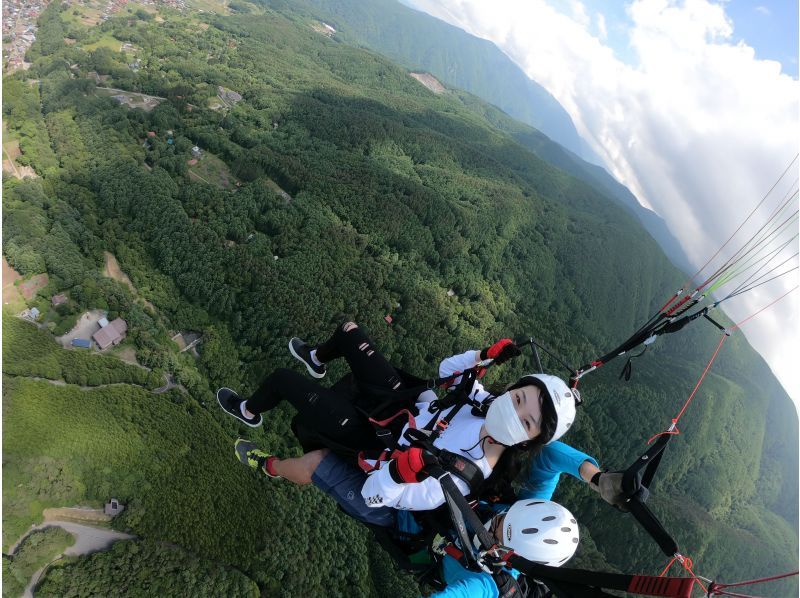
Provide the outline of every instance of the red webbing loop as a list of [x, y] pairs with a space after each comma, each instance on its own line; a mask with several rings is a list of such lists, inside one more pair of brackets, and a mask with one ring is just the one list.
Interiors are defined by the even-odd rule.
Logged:
[[715, 351], [708, 363], [690, 395], [685, 403], [676, 417], [672, 419], [672, 426], [666, 431], [655, 435], [649, 439], [647, 444], [649, 444], [656, 438], [662, 435], [669, 434], [678, 434], [680, 433], [676, 425], [684, 413], [691, 402], [717, 356], [727, 336], [723, 335], [720, 339]]
[[660, 573], [659, 577], [664, 577], [668, 570], [669, 570], [676, 560], [680, 562], [683, 567], [689, 574], [694, 581], [702, 588], [704, 592], [708, 593], [708, 589], [706, 587], [693, 571], [693, 562], [691, 558], [678, 554], [676, 554], [670, 561], [664, 570]]
[[385, 427], [391, 422], [402, 414], [406, 414], [408, 418], [408, 426], [411, 428], [416, 428], [416, 422], [414, 417], [412, 413], [407, 409], [402, 409], [392, 416], [386, 419], [379, 421], [369, 417], [369, 421], [373, 424], [381, 427]]

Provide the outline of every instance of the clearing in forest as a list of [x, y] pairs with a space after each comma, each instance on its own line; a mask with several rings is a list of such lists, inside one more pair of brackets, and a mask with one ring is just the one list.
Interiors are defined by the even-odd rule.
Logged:
[[232, 174], [226, 163], [216, 156], [205, 151], [197, 160], [196, 164], [190, 166], [188, 172], [189, 176], [194, 180], [200, 180], [209, 184], [218, 186], [223, 189], [229, 189], [238, 182]]
[[[129, 278], [121, 269], [115, 256], [109, 252], [104, 252], [105, 262], [103, 273], [104, 276], [111, 278], [126, 285], [131, 291], [133, 295], [138, 297], [138, 292]], [[149, 307], [155, 311], [154, 305], [145, 299], [143, 299], [144, 303]]]
[[38, 274], [40, 275], [35, 275], [28, 280], [19, 284], [19, 289], [25, 299], [30, 300], [34, 298], [38, 290], [46, 286], [49, 280], [48, 275], [46, 274]]
[[15, 161], [22, 153], [20, 149], [18, 139], [12, 137], [6, 129], [6, 124], [4, 121], [3, 126], [3, 159], [2, 166], [3, 172], [11, 174], [17, 179], [21, 179], [27, 176], [35, 178], [38, 176], [31, 166], [22, 166]]
[[136, 358], [136, 351], [134, 347], [129, 346], [126, 346], [116, 349], [110, 354], [119, 359], [128, 363], [142, 367]]
[[25, 301], [14, 283], [23, 277], [13, 269], [3, 256], [2, 264], [3, 304], [16, 313], [25, 309]]
[[119, 102], [133, 108], [140, 108], [146, 111], [150, 111], [160, 104], [165, 98], [161, 97], [132, 92], [114, 88], [96, 87], [94, 92], [98, 95], [110, 96]]
[[222, 15], [227, 15], [231, 14], [231, 10], [228, 8], [229, 0], [187, 0], [187, 7], [200, 11], [215, 13]]
[[428, 73], [412, 73], [414, 72], [408, 74], [421, 83], [435, 94], [445, 93], [446, 89], [435, 77]]
[[279, 195], [288, 202], [292, 202], [292, 197], [275, 182], [268, 178], [264, 177], [263, 179], [268, 188], [278, 195]]

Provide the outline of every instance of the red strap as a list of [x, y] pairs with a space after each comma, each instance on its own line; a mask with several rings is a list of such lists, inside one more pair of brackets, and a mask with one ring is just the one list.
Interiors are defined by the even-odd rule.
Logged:
[[652, 596], [657, 596], [673, 598], [691, 598], [692, 591], [695, 580], [692, 578], [680, 578], [672, 577], [668, 578], [639, 575], [634, 575], [626, 591], [631, 593]]
[[416, 428], [416, 422], [414, 417], [412, 413], [407, 409], [402, 409], [394, 415], [389, 418], [382, 420], [376, 420], [372, 418], [369, 418], [369, 421], [373, 424], [381, 427], [385, 427], [395, 419], [402, 414], [406, 414], [408, 418], [408, 425], [412, 428]]
[[453, 558], [460, 561], [463, 557], [463, 552], [456, 548], [452, 543], [448, 543], [444, 548], [444, 552]]
[[691, 558], [680, 555], [675, 555], [670, 561], [666, 567], [661, 573], [659, 577], [663, 578], [664, 576], [676, 560], [679, 561], [686, 571], [690, 574], [692, 582], [697, 582], [704, 592], [708, 593], [707, 589], [693, 571], [693, 562]]
[[464, 373], [461, 371], [456, 371], [448, 377], [444, 379], [444, 380], [439, 386], [439, 388], [446, 388], [452, 385], [455, 379], [462, 375]]
[[[375, 461], [374, 465], [367, 463], [364, 450], [358, 453], [357, 459], [359, 467], [366, 473], [370, 473], [375, 470], [380, 469], [382, 462], [386, 461], [390, 456], [388, 449], [381, 452]], [[394, 453], [390, 454], [393, 458]]]

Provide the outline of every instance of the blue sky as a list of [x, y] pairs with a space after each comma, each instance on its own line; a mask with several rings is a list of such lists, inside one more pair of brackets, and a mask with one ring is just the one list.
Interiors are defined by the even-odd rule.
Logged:
[[[781, 63], [783, 73], [798, 79], [798, 2], [794, 0], [730, 0], [725, 2], [720, 2], [733, 25], [733, 43], [743, 41], [755, 50], [757, 59], [775, 60]], [[626, 6], [631, 3], [617, 0], [584, 0], [583, 4], [590, 15], [602, 12], [607, 24], [607, 43], [614, 51], [618, 58], [630, 64], [635, 60], [628, 46], [628, 31], [632, 23], [626, 12]], [[573, 0], [550, 0], [549, 4], [564, 14], [573, 15]]]

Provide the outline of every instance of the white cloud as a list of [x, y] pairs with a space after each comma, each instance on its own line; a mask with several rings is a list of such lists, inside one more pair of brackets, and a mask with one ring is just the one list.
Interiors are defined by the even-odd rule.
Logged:
[[[593, 30], [591, 21], [573, 4], [571, 16], [560, 13], [544, 0], [414, 0], [415, 6], [481, 37], [493, 41], [533, 79], [547, 88], [571, 115], [580, 133], [604, 159], [610, 171], [636, 194], [642, 203], [656, 210], [698, 265], [713, 253], [769, 188], [797, 151], [800, 128], [798, 117], [799, 83], [782, 73], [779, 62], [756, 59], [753, 47], [732, 42], [733, 25], [725, 12], [725, 5], [705, 0], [634, 0], [627, 9], [631, 22], [629, 40], [636, 64], [623, 63]], [[785, 334], [787, 326], [797, 326], [797, 291], [744, 327], [748, 338], [767, 360], [795, 400], [800, 400], [800, 382], [792, 375], [798, 353], [797, 334]], [[740, 319], [774, 299], [791, 285], [779, 281], [729, 302], [726, 307], [733, 319]]]
[[599, 36], [601, 40], [607, 40], [607, 29], [606, 22], [605, 18], [603, 14], [598, 12], [596, 15], [597, 29]]
[[570, 5], [573, 19], [585, 27], [589, 25], [591, 20], [584, 4], [577, 0], [573, 0]]
[[772, 15], [771, 11], [768, 7], [761, 5], [757, 6], [756, 6], [754, 10], [759, 13], [765, 16], [770, 16]]

